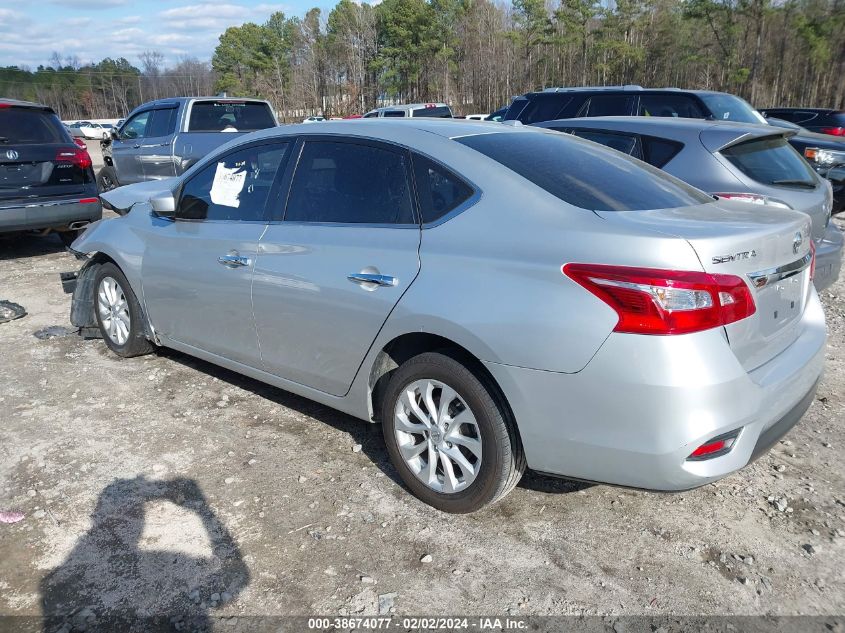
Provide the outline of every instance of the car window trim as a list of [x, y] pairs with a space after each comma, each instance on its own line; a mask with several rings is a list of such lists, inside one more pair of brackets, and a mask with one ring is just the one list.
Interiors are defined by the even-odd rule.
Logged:
[[[280, 222], [295, 225], [378, 228], [406, 229], [411, 228], [420, 229], [421, 214], [414, 186], [411, 158], [411, 151], [407, 146], [389, 141], [363, 136], [332, 134], [305, 134], [298, 137], [297, 146], [293, 149], [297, 153], [296, 159], [287, 161], [293, 165], [286, 183], [286, 189]], [[404, 154], [406, 158], [405, 172], [407, 181], [410, 187], [412, 212], [416, 222], [399, 224], [389, 223], [322, 222], [314, 222], [286, 219], [287, 211], [294, 177], [299, 165], [305, 144], [309, 142], [340, 142], [380, 148], [400, 154]]]
[[233, 154], [245, 150], [257, 147], [286, 144], [293, 144], [294, 148], [284, 159], [284, 168], [286, 172], [295, 146], [295, 137], [282, 136], [269, 139], [262, 139], [240, 145], [232, 148], [224, 154], [220, 154], [207, 161], [191, 176], [180, 183], [178, 188], [175, 192], [177, 214], [171, 217], [173, 221], [184, 222], [217, 224], [224, 223], [259, 224], [270, 224], [270, 214], [268, 210], [270, 201], [278, 199], [278, 191], [280, 184], [277, 170], [273, 185], [264, 203], [263, 218], [259, 220], [221, 219], [206, 219], [184, 218], [178, 216], [181, 205], [184, 188], [207, 168]]
[[[459, 215], [474, 205], [481, 200], [483, 194], [481, 189], [470, 180], [461, 174], [441, 161], [421, 151], [415, 150], [410, 150], [411, 155], [412, 175], [417, 206], [419, 210], [418, 217], [421, 222], [421, 229], [435, 228]], [[413, 166], [414, 155], [418, 155], [423, 158], [427, 159], [447, 172], [455, 176], [473, 191], [472, 195], [453, 209], [436, 220], [426, 223], [422, 222], [422, 209], [418, 198], [419, 186], [416, 181], [416, 170]]]

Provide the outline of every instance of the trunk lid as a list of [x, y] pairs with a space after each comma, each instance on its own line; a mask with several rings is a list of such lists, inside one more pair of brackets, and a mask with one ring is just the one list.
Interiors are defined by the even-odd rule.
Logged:
[[62, 144], [42, 144], [34, 145], [5, 143], [0, 146], [0, 202], [13, 200], [83, 194], [90, 179], [87, 169], [69, 160], [57, 160], [63, 152], [76, 152], [80, 149], [74, 145]]
[[744, 368], [749, 371], [761, 366], [788, 347], [800, 334], [801, 317], [811, 293], [810, 266], [811, 221], [806, 215], [794, 211], [773, 209], [763, 212], [755, 205], [738, 202], [721, 202], [671, 209], [616, 212], [598, 212], [599, 216], [610, 222], [628, 224], [684, 239], [693, 247], [705, 272], [734, 275], [743, 279], [751, 290], [756, 309], [752, 316], [725, 326], [730, 346]]

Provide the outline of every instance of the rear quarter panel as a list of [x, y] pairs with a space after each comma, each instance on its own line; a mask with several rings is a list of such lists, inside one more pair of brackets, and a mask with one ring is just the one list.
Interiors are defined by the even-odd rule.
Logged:
[[440, 225], [423, 229], [420, 249], [421, 271], [395, 309], [374, 348], [405, 332], [426, 332], [442, 336], [461, 344], [481, 360], [572, 374], [583, 369], [616, 325], [616, 312], [563, 274], [560, 267], [572, 261], [701, 270], [701, 263], [687, 242], [673, 237], [611, 225], [588, 210], [574, 208], [474, 151], [478, 160], [457, 170], [476, 184], [483, 194], [477, 204]]

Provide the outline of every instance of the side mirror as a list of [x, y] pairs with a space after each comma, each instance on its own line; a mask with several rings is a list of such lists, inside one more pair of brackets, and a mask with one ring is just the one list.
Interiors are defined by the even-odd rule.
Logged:
[[110, 131], [110, 136], [112, 140], [118, 140], [118, 138], [119, 138], [117, 129], [113, 128]]
[[176, 200], [172, 192], [166, 191], [153, 195], [149, 201], [154, 214], [160, 217], [167, 218], [173, 218], [176, 213]]

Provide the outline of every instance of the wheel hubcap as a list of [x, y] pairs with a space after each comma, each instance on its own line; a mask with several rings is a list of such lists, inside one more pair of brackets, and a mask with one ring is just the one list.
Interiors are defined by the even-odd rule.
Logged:
[[121, 345], [125, 344], [129, 337], [131, 321], [127, 302], [123, 291], [119, 283], [111, 277], [105, 277], [101, 280], [98, 292], [98, 309], [103, 331], [114, 344]]
[[423, 379], [411, 383], [402, 390], [395, 406], [394, 419], [394, 432], [403, 460], [416, 477], [433, 490], [443, 493], [459, 492], [472, 484], [478, 473], [482, 462], [482, 448], [480, 432], [476, 418], [462, 397], [452, 388], [439, 380]]

